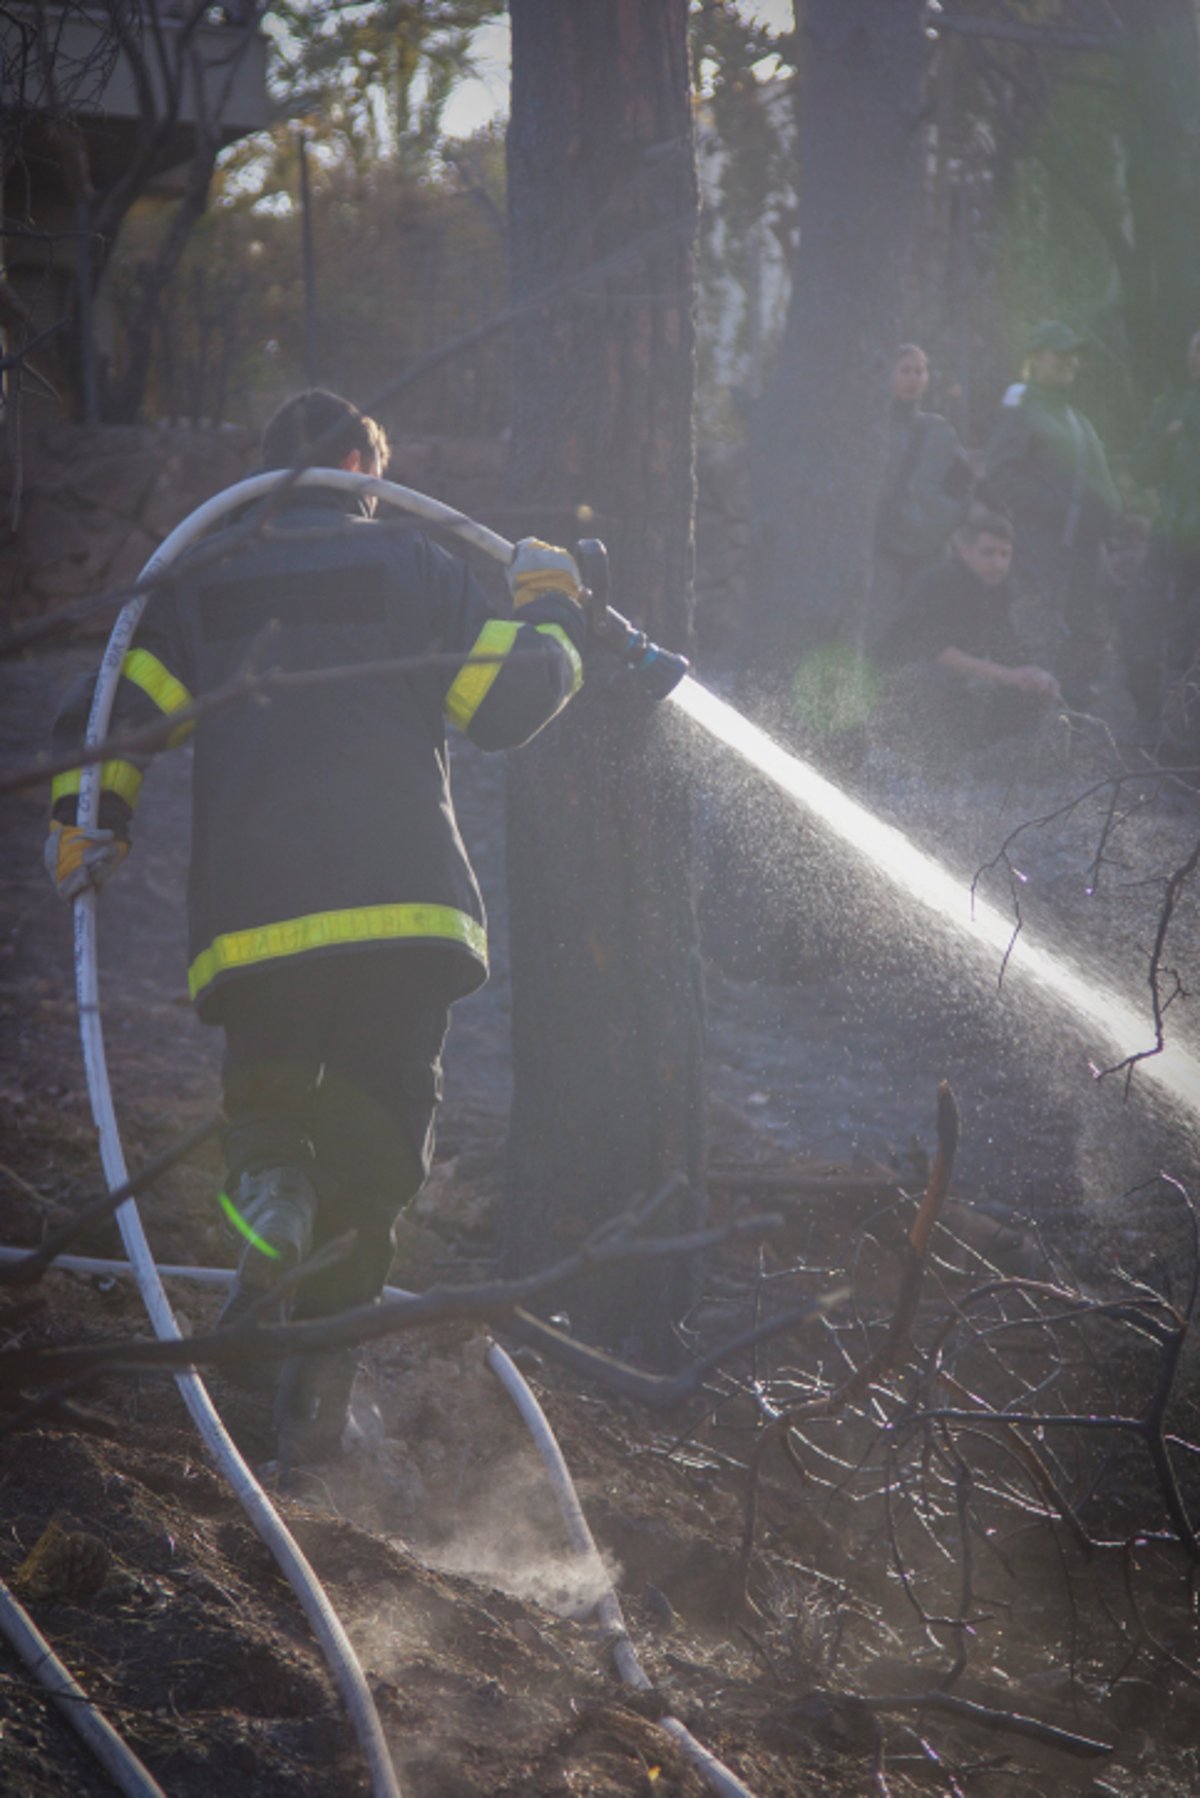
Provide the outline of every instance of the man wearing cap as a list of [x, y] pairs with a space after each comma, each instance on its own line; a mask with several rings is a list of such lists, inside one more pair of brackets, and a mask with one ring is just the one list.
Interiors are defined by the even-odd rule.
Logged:
[[1122, 507], [1095, 427], [1069, 401], [1085, 339], [1061, 321], [1040, 324], [1029, 336], [1026, 382], [1017, 405], [1004, 408], [986, 452], [983, 488], [987, 503], [1012, 518], [1017, 528], [1016, 574], [1034, 605], [1028, 624], [1038, 660], [1055, 670], [1070, 705], [1086, 711], [1092, 704], [1103, 652], [1102, 547]]

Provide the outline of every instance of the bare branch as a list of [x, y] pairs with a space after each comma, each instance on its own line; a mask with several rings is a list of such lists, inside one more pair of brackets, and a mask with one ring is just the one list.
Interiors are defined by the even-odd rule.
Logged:
[[1064, 29], [1056, 26], [1027, 24], [1017, 21], [940, 11], [926, 13], [925, 26], [938, 32], [950, 32], [961, 36], [1014, 43], [1036, 49], [1121, 55], [1128, 45], [1124, 33], [1103, 33]]

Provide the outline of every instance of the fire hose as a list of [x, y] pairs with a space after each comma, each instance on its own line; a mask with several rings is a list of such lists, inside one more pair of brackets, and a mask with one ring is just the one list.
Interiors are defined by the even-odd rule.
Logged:
[[[316, 1575], [228, 1433], [199, 1375], [190, 1372], [176, 1375], [178, 1388], [201, 1436], [252, 1523], [289, 1582], [319, 1642], [345, 1702], [369, 1768], [375, 1798], [399, 1798], [399, 1787], [380, 1720], [356, 1654]], [[121, 668], [157, 576], [228, 514], [266, 497], [283, 483], [277, 470], [249, 477], [203, 504], [173, 530], [143, 569], [136, 593], [118, 615], [100, 666], [86, 736], [90, 748], [108, 734]], [[96, 893], [88, 889], [76, 900], [74, 915], [75, 969], [83, 1058], [104, 1173], [112, 1191], [129, 1179], [108, 1076], [99, 1001]], [[594, 637], [626, 663], [652, 698], [663, 699], [687, 673], [687, 660], [660, 648], [607, 604], [607, 564], [603, 546], [593, 539], [578, 546], [589, 584], [582, 599]], [[470, 546], [507, 564], [514, 545], [452, 507], [394, 483], [341, 470], [309, 469], [294, 477], [296, 486], [320, 485], [375, 498], [450, 532]], [[150, 1320], [159, 1340], [179, 1340], [180, 1332], [144, 1233], [136, 1200], [129, 1198], [114, 1214]], [[743, 1787], [673, 1719], [667, 1719], [680, 1745], [723, 1798], [750, 1798]], [[577, 1548], [596, 1556], [572, 1487], [567, 1501], [552, 1463], [562, 1458], [555, 1443], [547, 1459]], [[86, 829], [98, 822], [100, 767], [94, 763], [82, 770], [77, 819]], [[621, 1622], [616, 1663], [626, 1684], [647, 1685]], [[540, 1408], [509, 1358], [497, 1347], [507, 1388], [514, 1375], [540, 1416]], [[619, 1619], [619, 1605], [611, 1587], [600, 1603]], [[591, 1551], [571, 1522], [572, 1501]]]

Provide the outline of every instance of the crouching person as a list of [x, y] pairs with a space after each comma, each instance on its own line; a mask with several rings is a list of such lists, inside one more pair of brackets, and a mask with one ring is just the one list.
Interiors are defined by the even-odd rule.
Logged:
[[[550, 721], [579, 687], [585, 630], [573, 557], [530, 538], [518, 545], [509, 574], [512, 616], [498, 617], [466, 565], [419, 532], [373, 521], [373, 501], [332, 487], [304, 486], [288, 492], [267, 533], [234, 543], [223, 559], [218, 536], [206, 540], [203, 566], [178, 564], [171, 583], [152, 594], [122, 668], [113, 729], [163, 718], [229, 683], [259, 640], [266, 669], [300, 677], [347, 665], [415, 661], [417, 665], [360, 678], [276, 688], [266, 701], [217, 708], [195, 725], [189, 912], [189, 990], [203, 1021], [224, 1028], [224, 1149], [229, 1173], [221, 1202], [240, 1254], [236, 1282], [221, 1319], [227, 1326], [271, 1310], [271, 1292], [318, 1248], [353, 1231], [352, 1251], [298, 1286], [292, 1315], [307, 1321], [377, 1300], [389, 1274], [395, 1222], [430, 1170], [449, 1006], [487, 979], [486, 929], [480, 892], [457, 827], [449, 784], [447, 720], [486, 751], [518, 746]], [[104, 763], [98, 831], [77, 828], [78, 773], [55, 781], [47, 864], [64, 898], [101, 883], [124, 855], [144, 762]], [[266, 427], [262, 461], [269, 470], [313, 463], [374, 475], [384, 471], [389, 451], [380, 427], [339, 396], [313, 389], [284, 404]], [[354, 1349], [286, 1362], [275, 1401], [283, 1471], [324, 1461], [341, 1449], [357, 1362]], [[54, 728], [60, 750], [83, 739], [92, 682], [69, 693]]]
[[957, 762], [963, 754], [1001, 739], [1031, 734], [1045, 713], [1063, 699], [1055, 675], [1024, 661], [1011, 617], [1012, 596], [1009, 581], [1013, 550], [1013, 529], [1005, 517], [976, 507], [952, 535], [946, 556], [916, 580], [904, 613], [880, 648], [880, 662], [893, 669], [880, 734], [934, 761]]

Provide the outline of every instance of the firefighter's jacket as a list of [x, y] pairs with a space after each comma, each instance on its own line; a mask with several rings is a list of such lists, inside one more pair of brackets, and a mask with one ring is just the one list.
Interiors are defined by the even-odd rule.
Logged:
[[[232, 682], [250, 659], [255, 672], [292, 675], [428, 655], [493, 655], [499, 658], [286, 687], [215, 709], [194, 724], [193, 814], [189, 896], [189, 990], [204, 1018], [218, 1022], [225, 983], [299, 958], [419, 944], [438, 946], [452, 998], [481, 985], [487, 973], [486, 923], [481, 897], [455, 818], [449, 783], [447, 719], [486, 751], [517, 747], [552, 719], [580, 685], [584, 624], [579, 608], [563, 594], [542, 594], [512, 619], [498, 617], [466, 565], [421, 534], [364, 518], [344, 496], [304, 490], [275, 518], [272, 537], [241, 542], [223, 562], [211, 559], [221, 537], [206, 539], [196, 570], [184, 559], [171, 583], [152, 594], [122, 666], [111, 731], [167, 717]], [[148, 757], [103, 763], [100, 823], [126, 835]], [[82, 741], [94, 680], [88, 678], [69, 693], [54, 727], [60, 753]], [[64, 824], [75, 820], [80, 774], [55, 780], [52, 810]]]

